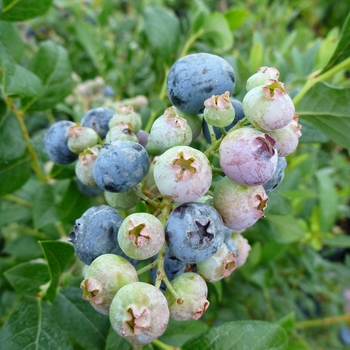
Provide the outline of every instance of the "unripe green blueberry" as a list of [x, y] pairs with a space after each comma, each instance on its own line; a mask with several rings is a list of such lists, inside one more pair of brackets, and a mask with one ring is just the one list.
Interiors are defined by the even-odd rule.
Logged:
[[120, 122], [120, 123], [116, 125], [109, 129], [109, 131], [108, 131], [105, 139], [105, 143], [110, 143], [115, 140], [124, 141], [129, 141], [138, 142], [138, 138], [137, 137], [133, 131], [133, 126], [129, 123]]
[[192, 141], [198, 138], [198, 137], [201, 133], [203, 120], [203, 114], [191, 114], [185, 113], [177, 109], [176, 108], [176, 112], [180, 117], [185, 119], [191, 129], [192, 133]]
[[115, 295], [121, 287], [129, 283], [136, 282], [138, 281], [138, 275], [133, 265], [123, 257], [112, 254], [103, 254], [96, 258], [87, 269], [85, 274], [85, 278], [81, 283], [80, 288], [83, 289], [83, 299], [88, 300], [95, 309], [102, 314], [108, 315], [109, 313], [110, 306]]
[[174, 146], [187, 145], [187, 146], [191, 143], [192, 139], [192, 133], [191, 129], [187, 123], [186, 119], [179, 117], [175, 108], [176, 107], [170, 107], [165, 110], [164, 114], [155, 120], [150, 131], [150, 141], [159, 152], [162, 153], [167, 150]]
[[139, 260], [145, 260], [157, 254], [164, 244], [165, 238], [164, 228], [160, 220], [151, 214], [139, 212], [141, 213], [134, 213], [126, 217], [119, 228], [118, 235], [118, 243], [125, 254], [131, 258]]
[[176, 299], [169, 289], [166, 290], [165, 295], [168, 302], [169, 309], [171, 318], [179, 321], [183, 321], [191, 319], [198, 320], [206, 311], [210, 304], [207, 298], [208, 289], [205, 280], [198, 274], [191, 272], [187, 272], [178, 276], [171, 281], [171, 284], [178, 295], [180, 299]]
[[104, 194], [106, 201], [110, 206], [116, 209], [118, 209], [125, 210], [130, 209], [137, 205], [137, 204], [140, 200], [140, 198], [133, 189], [134, 188], [132, 188], [123, 192], [117, 193], [116, 193], [105, 191]]
[[79, 180], [85, 185], [91, 187], [96, 187], [97, 185], [94, 179], [93, 174], [93, 167], [98, 155], [98, 146], [93, 146], [95, 147], [88, 148], [79, 154], [78, 160], [75, 167], [75, 172]]
[[136, 282], [123, 286], [115, 296], [112, 302], [109, 315], [112, 327], [121, 337], [133, 344], [138, 345], [148, 344], [162, 335], [166, 329], [169, 321], [169, 311], [166, 299], [161, 291], [153, 285], [142, 282]]
[[278, 80], [280, 75], [279, 71], [275, 68], [273, 67], [269, 67], [263, 66], [259, 68], [258, 67], [257, 73], [256, 73], [250, 77], [247, 81], [246, 86], [247, 91], [248, 91], [255, 87], [268, 84], [270, 80]]
[[214, 255], [207, 259], [198, 263], [197, 264], [197, 272], [207, 281], [211, 282], [215, 282], [225, 277], [230, 276], [232, 272], [236, 269], [237, 265], [236, 262], [237, 256], [230, 250], [224, 242], [219, 249]]
[[98, 142], [98, 135], [95, 130], [91, 128], [82, 126], [81, 124], [77, 123], [70, 127], [67, 134], [68, 138], [68, 142], [67, 144], [69, 149], [74, 153], [78, 154], [90, 147], [95, 146]]
[[204, 118], [207, 123], [217, 127], [224, 127], [231, 124], [235, 117], [235, 111], [231, 103], [228, 90], [224, 94], [220, 95], [214, 95], [208, 99], [204, 103], [205, 107], [204, 112]]
[[133, 131], [135, 134], [141, 129], [142, 125], [142, 123], [141, 116], [133, 110], [132, 106], [128, 105], [130, 106], [122, 106], [117, 109], [116, 112], [110, 120], [108, 124], [110, 129], [122, 122], [127, 124], [131, 124], [133, 127]]

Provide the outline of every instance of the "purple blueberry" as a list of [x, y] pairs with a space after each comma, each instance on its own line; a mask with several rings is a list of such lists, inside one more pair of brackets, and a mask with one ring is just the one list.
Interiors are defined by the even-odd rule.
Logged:
[[225, 231], [222, 219], [218, 212], [210, 205], [202, 203], [193, 202], [183, 204], [175, 208], [170, 214], [166, 223], [165, 232], [166, 241], [173, 255], [177, 258], [189, 264], [197, 263], [206, 259], [214, 255], [224, 241]]
[[69, 164], [73, 162], [77, 159], [78, 155], [72, 152], [68, 147], [68, 134], [69, 128], [75, 125], [75, 123], [65, 120], [64, 120], [53, 123], [46, 133], [44, 139], [44, 145], [47, 153], [49, 157], [54, 163], [64, 165]]
[[106, 205], [100, 205], [89, 208], [82, 216], [82, 217], [76, 220], [74, 226], [74, 231], [69, 234], [69, 237], [74, 246], [76, 254], [80, 260], [89, 265], [99, 256], [107, 253], [125, 256], [118, 243], [118, 231], [123, 219], [115, 209]]
[[138, 143], [130, 141], [114, 141], [109, 144], [105, 144], [104, 147], [99, 150], [99, 154], [94, 164], [93, 170], [93, 174], [96, 184], [102, 189], [109, 192], [123, 192], [135, 186], [139, 183], [146, 177], [149, 167], [149, 158], [146, 150]]
[[177, 60], [170, 69], [167, 79], [167, 90], [168, 96], [171, 102], [176, 108], [185, 113], [194, 114], [200, 114], [205, 110], [204, 101], [213, 95], [220, 95], [228, 91], [231, 95], [235, 86], [235, 75], [232, 67], [226, 60], [216, 55], [205, 53], [195, 53], [183, 57]]
[[112, 109], [104, 107], [97, 107], [99, 108], [94, 108], [89, 110], [83, 117], [81, 121], [81, 124], [86, 127], [89, 127], [95, 130], [99, 136], [103, 139], [106, 135], [109, 129], [108, 123], [114, 114], [116, 112]]

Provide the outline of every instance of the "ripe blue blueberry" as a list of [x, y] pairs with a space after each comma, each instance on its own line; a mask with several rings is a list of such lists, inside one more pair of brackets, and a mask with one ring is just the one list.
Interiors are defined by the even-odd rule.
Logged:
[[195, 53], [183, 57], [177, 60], [170, 69], [167, 79], [167, 91], [169, 99], [176, 108], [183, 112], [191, 114], [201, 114], [204, 110], [204, 101], [213, 95], [220, 95], [227, 91], [232, 95], [235, 85], [235, 75], [232, 67], [226, 60], [216, 55], [205, 53]]
[[82, 192], [85, 196], [90, 197], [95, 197], [99, 196], [102, 192], [102, 189], [97, 186], [96, 187], [92, 187], [85, 185], [77, 176], [76, 180], [77, 186], [80, 192]]
[[338, 334], [339, 338], [339, 339], [343, 345], [348, 346], [350, 345], [350, 328], [348, 327], [343, 327], [341, 328], [340, 329]]
[[197, 263], [206, 259], [214, 255], [224, 241], [225, 232], [222, 219], [218, 212], [210, 205], [202, 203], [193, 202], [183, 204], [175, 208], [170, 214], [166, 223], [165, 232], [166, 241], [173, 255], [179, 259], [189, 264]]
[[70, 127], [75, 125], [75, 123], [66, 120], [62, 120], [55, 123], [50, 127], [45, 135], [44, 140], [44, 145], [47, 153], [50, 159], [55, 163], [64, 165], [71, 163], [77, 159], [78, 155], [72, 152], [68, 147], [68, 131]]
[[108, 123], [114, 114], [115, 113], [113, 109], [108, 108], [104, 107], [97, 107], [99, 108], [94, 108], [89, 110], [83, 117], [81, 121], [81, 125], [85, 127], [89, 127], [95, 130], [99, 136], [103, 139], [106, 135], [109, 129]]
[[115, 93], [114, 89], [110, 86], [107, 85], [103, 87], [103, 93], [105, 97], [112, 97], [116, 94]]
[[284, 171], [287, 166], [287, 163], [285, 157], [278, 157], [277, 167], [272, 177], [266, 182], [262, 185], [264, 188], [266, 193], [270, 192], [276, 189], [282, 182], [284, 178]]
[[105, 146], [99, 150], [99, 154], [94, 164], [93, 170], [93, 174], [96, 184], [102, 189], [109, 192], [123, 192], [135, 186], [139, 183], [146, 177], [149, 167], [149, 158], [146, 150], [138, 143], [130, 141], [114, 141], [109, 144], [105, 144]]
[[82, 217], [76, 220], [74, 226], [74, 231], [69, 234], [69, 237], [74, 245], [76, 256], [86, 264], [89, 265], [100, 255], [109, 253], [119, 255], [125, 257], [118, 243], [118, 231], [123, 219], [119, 213], [112, 207], [104, 205], [90, 207], [82, 216]]

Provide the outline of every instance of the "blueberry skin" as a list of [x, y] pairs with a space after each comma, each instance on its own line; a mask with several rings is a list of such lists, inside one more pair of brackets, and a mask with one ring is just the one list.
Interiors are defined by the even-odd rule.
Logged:
[[77, 178], [76, 177], [76, 181], [78, 189], [86, 196], [89, 197], [96, 197], [102, 194], [102, 189], [96, 186], [97, 187], [92, 187], [88, 186], [83, 183]]
[[170, 69], [167, 79], [167, 93], [171, 102], [176, 108], [185, 113], [192, 114], [201, 114], [204, 110], [204, 101], [213, 95], [220, 95], [228, 91], [232, 94], [235, 86], [235, 76], [234, 71], [230, 64], [224, 59], [216, 55], [205, 53], [195, 53], [183, 57], [177, 60]]
[[[243, 110], [243, 106], [242, 102], [233, 98], [230, 98], [231, 103], [235, 110], [235, 118], [232, 123], [225, 127], [226, 132], [227, 131], [229, 130], [245, 117]], [[204, 118], [203, 119], [203, 123], [202, 127], [203, 131], [203, 134], [205, 138], [208, 143], [211, 143], [210, 133], [209, 132], [208, 125]], [[222, 135], [220, 128], [214, 126], [213, 128], [216, 136], [216, 139], [219, 139]]]
[[338, 334], [339, 338], [339, 339], [343, 345], [348, 346], [350, 345], [350, 328], [348, 327], [343, 327], [341, 328], [340, 329]]
[[73, 162], [77, 159], [78, 155], [70, 151], [68, 147], [68, 136], [67, 138], [68, 129], [72, 126], [76, 124], [68, 120], [64, 120], [53, 123], [46, 133], [44, 137], [44, 146], [47, 153], [49, 157], [54, 163], [64, 165], [69, 164]]
[[90, 207], [82, 216], [82, 217], [76, 220], [74, 226], [74, 231], [69, 234], [69, 237], [74, 246], [76, 254], [81, 261], [88, 265], [90, 265], [94, 259], [103, 254], [111, 253], [125, 257], [118, 243], [118, 231], [123, 219], [119, 213], [112, 207], [104, 205]]
[[115, 92], [113, 88], [107, 85], [103, 87], [103, 93], [105, 97], [113, 97], [115, 94]]
[[105, 146], [99, 150], [99, 154], [94, 164], [93, 170], [93, 174], [96, 184], [105, 191], [118, 193], [123, 192], [135, 186], [139, 183], [146, 177], [149, 167], [149, 158], [146, 149], [138, 143], [131, 141], [114, 141], [109, 144], [105, 144]]
[[277, 167], [274, 174], [273, 175], [269, 180], [262, 185], [264, 188], [266, 193], [270, 192], [276, 189], [282, 182], [284, 178], [284, 171], [287, 166], [287, 163], [285, 157], [278, 157]]
[[212, 206], [202, 203], [192, 202], [190, 203], [185, 203], [175, 208], [170, 214], [166, 223], [165, 232], [166, 241], [172, 254], [178, 259], [190, 264], [198, 263], [214, 255], [224, 241], [225, 235], [225, 228], [221, 217], [217, 211]]
[[114, 110], [109, 108], [103, 107], [97, 107], [99, 108], [94, 108], [89, 110], [83, 117], [81, 121], [82, 126], [87, 127], [89, 127], [95, 130], [99, 136], [103, 139], [106, 135], [109, 129], [109, 128], [108, 124], [110, 119], [111, 119], [115, 112]]

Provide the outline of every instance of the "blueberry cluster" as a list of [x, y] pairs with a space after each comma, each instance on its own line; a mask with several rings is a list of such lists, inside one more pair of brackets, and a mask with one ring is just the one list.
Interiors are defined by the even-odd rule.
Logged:
[[[287, 164], [285, 158], [296, 149], [301, 133], [293, 103], [279, 79], [279, 72], [274, 68], [262, 67], [247, 82], [247, 93], [242, 102], [232, 98], [235, 86], [235, 75], [231, 66], [222, 58], [208, 53], [199, 53], [186, 56], [176, 61], [169, 71], [167, 86], [168, 97], [173, 105], [154, 121], [149, 133], [143, 130], [140, 114], [130, 105], [113, 108], [103, 106], [89, 110], [78, 123], [59, 121], [51, 126], [45, 137], [45, 148], [52, 161], [59, 164], [75, 163], [77, 180], [88, 188], [104, 191], [105, 204], [91, 207], [75, 222], [74, 229], [69, 235], [79, 259], [88, 266], [81, 286], [84, 298], [99, 312], [108, 316], [115, 331], [132, 344], [140, 345], [149, 343], [163, 334], [170, 318], [180, 321], [200, 318], [209, 306], [207, 282], [215, 282], [231, 275], [234, 270], [244, 264], [251, 246], [241, 233], [263, 216], [268, 200], [267, 193], [277, 188], [282, 181]], [[140, 282], [138, 275], [151, 270], [150, 283]], [[149, 259], [149, 264], [136, 271], [137, 263]], [[134, 209], [141, 200], [144, 204], [142, 213]], [[195, 147], [194, 140], [206, 147]], [[218, 159], [220, 168], [212, 164]], [[122, 216], [117, 210], [127, 211]]]

